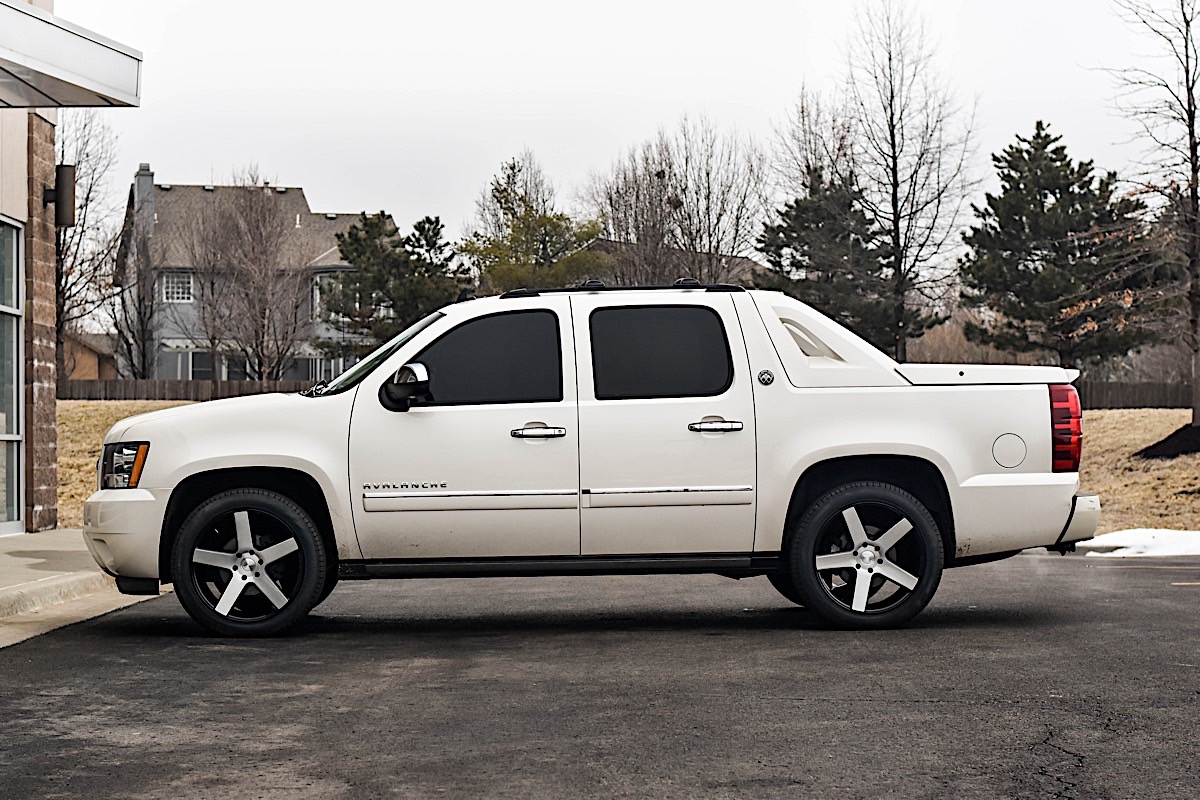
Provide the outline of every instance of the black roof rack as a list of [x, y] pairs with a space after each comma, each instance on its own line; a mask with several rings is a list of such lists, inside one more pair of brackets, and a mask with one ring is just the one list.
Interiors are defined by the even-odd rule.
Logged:
[[682, 278], [669, 285], [607, 286], [599, 280], [587, 280], [574, 287], [548, 288], [522, 288], [508, 291], [500, 295], [501, 299], [511, 298], [534, 297], [550, 293], [579, 292], [668, 290], [689, 289], [703, 290], [709, 292], [742, 292], [746, 290], [741, 286], [732, 284], [703, 284], [693, 278]]

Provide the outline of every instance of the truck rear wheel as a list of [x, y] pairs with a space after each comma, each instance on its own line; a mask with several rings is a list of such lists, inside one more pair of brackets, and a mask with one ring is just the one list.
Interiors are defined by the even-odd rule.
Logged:
[[196, 507], [182, 524], [171, 555], [176, 594], [184, 608], [195, 621], [213, 632], [228, 636], [266, 636], [280, 633], [300, 622], [316, 603], [326, 583], [328, 564], [319, 530], [309, 515], [296, 503], [280, 493], [260, 489], [233, 489], [217, 494]]
[[802, 603], [831, 624], [841, 628], [870, 629], [894, 627], [908, 622], [928, 604], [940, 581], [944, 559], [940, 532], [930, 512], [916, 497], [898, 487], [881, 482], [863, 481], [837, 487], [816, 500], [804, 513], [789, 539], [786, 563]]

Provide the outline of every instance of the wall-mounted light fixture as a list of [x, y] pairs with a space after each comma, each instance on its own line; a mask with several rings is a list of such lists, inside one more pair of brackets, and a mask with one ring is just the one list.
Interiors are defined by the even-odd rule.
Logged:
[[72, 227], [76, 224], [75, 211], [76, 189], [76, 166], [61, 164], [56, 166], [54, 187], [45, 187], [43, 202], [44, 206], [54, 203], [55, 207], [55, 227], [60, 228]]

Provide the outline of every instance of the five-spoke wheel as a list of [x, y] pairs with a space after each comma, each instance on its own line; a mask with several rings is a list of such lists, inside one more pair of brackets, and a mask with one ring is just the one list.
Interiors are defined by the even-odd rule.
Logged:
[[281, 632], [299, 621], [316, 603], [326, 582], [327, 561], [319, 531], [307, 513], [297, 503], [278, 493], [255, 489], [226, 490], [197, 506], [184, 523], [175, 542], [172, 565], [176, 591], [183, 606], [195, 620], [211, 630], [227, 635], [267, 635]]
[[943, 568], [942, 542], [936, 523], [926, 507], [912, 495], [892, 485], [874, 482], [857, 482], [829, 491], [807, 509], [789, 539], [786, 563], [802, 603], [832, 623], [844, 627], [867, 628], [889, 627], [904, 623], [924, 608], [937, 588]]

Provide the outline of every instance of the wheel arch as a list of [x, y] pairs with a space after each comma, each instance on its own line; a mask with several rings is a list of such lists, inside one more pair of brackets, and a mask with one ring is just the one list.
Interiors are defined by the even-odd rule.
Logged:
[[790, 533], [805, 510], [822, 495], [838, 486], [858, 481], [873, 480], [891, 484], [915, 496], [929, 510], [938, 526], [942, 540], [944, 557], [948, 563], [954, 558], [956, 543], [953, 509], [945, 478], [936, 465], [929, 461], [915, 456], [899, 455], [856, 455], [835, 458], [815, 463], [804, 471], [793, 488], [786, 517], [782, 542], [785, 553]]
[[338, 551], [328, 501], [318, 481], [310, 475], [300, 470], [283, 467], [234, 467], [196, 473], [186, 478], [175, 487], [168, 500], [161, 531], [158, 557], [160, 581], [164, 583], [171, 582], [171, 553], [180, 528], [187, 517], [201, 502], [220, 492], [232, 489], [253, 488], [278, 492], [300, 505], [316, 524], [321, 534], [331, 569], [336, 572], [337, 555]]

